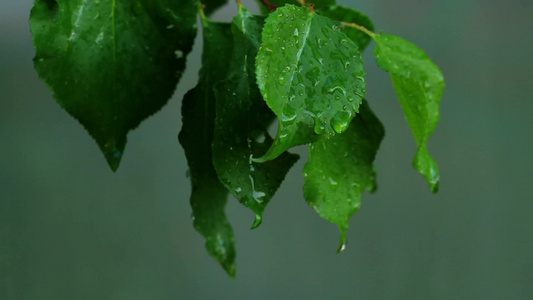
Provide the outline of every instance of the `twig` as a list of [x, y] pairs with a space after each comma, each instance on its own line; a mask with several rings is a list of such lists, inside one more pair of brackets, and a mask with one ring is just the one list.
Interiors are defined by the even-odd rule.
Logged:
[[262, 3], [266, 5], [270, 12], [276, 11], [275, 10], [279, 7], [276, 5], [271, 3], [267, 0], [261, 0]]

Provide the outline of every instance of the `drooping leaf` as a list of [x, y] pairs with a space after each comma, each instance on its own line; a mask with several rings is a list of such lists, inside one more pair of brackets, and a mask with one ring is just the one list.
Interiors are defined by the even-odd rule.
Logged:
[[213, 138], [216, 105], [213, 85], [225, 78], [229, 64], [228, 60], [223, 58], [231, 56], [233, 43], [230, 24], [212, 22], [203, 18], [204, 48], [202, 58], [202, 66], [198, 85], [187, 93], [183, 99], [182, 114], [183, 127], [179, 135], [179, 140], [184, 149], [188, 161], [190, 178], [192, 185], [191, 204], [193, 212], [194, 226], [206, 239], [206, 247], [209, 253], [220, 262], [222, 266], [231, 276], [235, 276], [235, 251], [233, 231], [225, 216], [224, 210], [228, 194], [226, 189], [219, 181], [212, 162], [212, 153], [211, 146]]
[[307, 7], [299, 7], [289, 5], [279, 8], [267, 18], [263, 31], [262, 42], [256, 62], [257, 82], [264, 99], [280, 120], [276, 139], [266, 154], [255, 161], [262, 162], [273, 159], [292, 146], [309, 143], [316, 140], [321, 136], [332, 136], [345, 130], [357, 112], [365, 91], [365, 84], [363, 62], [357, 47], [330, 19], [318, 15]]
[[33, 63], [41, 79], [51, 88], [58, 103], [84, 126], [96, 141], [113, 170], [117, 169], [124, 150], [128, 131], [138, 126], [140, 122], [160, 109], [171, 96], [185, 67], [185, 57], [190, 52], [196, 32], [197, 1], [193, 0], [175, 1], [134, 1], [36, 0], [31, 13], [30, 22], [36, 53]]
[[[354, 9], [348, 7], [342, 6], [331, 6], [323, 9], [317, 10], [317, 13], [324, 16], [329, 18], [335, 21], [353, 23], [362, 26], [371, 31], [374, 31], [374, 27], [373, 23], [369, 17], [362, 13]], [[369, 36], [361, 31], [351, 27], [343, 27], [343, 31], [353, 42], [357, 44], [361, 52], [367, 47], [371, 40]]]
[[[299, 156], [287, 152], [282, 154], [275, 160], [260, 164], [251, 160], [254, 155], [262, 155], [273, 141], [267, 131], [267, 126], [275, 117], [262, 98], [256, 84], [255, 75], [255, 60], [261, 41], [261, 32], [265, 17], [251, 15], [244, 7], [240, 6], [239, 14], [233, 20], [234, 51], [229, 70], [229, 78], [216, 86], [217, 112], [213, 145], [213, 163], [221, 181], [242, 204], [250, 208], [257, 215], [253, 227], [259, 226], [264, 209], [280, 185], [288, 171], [297, 160]], [[264, 137], [264, 142], [256, 139], [260, 136]]]
[[304, 196], [309, 205], [324, 219], [336, 224], [339, 228], [341, 233], [341, 244], [339, 251], [344, 250], [349, 219], [360, 207], [362, 194], [367, 190], [373, 191], [375, 187], [375, 174], [373, 163], [381, 141], [384, 135], [384, 128], [377, 118], [370, 109], [367, 102], [363, 101], [360, 110], [346, 131], [329, 139], [323, 139], [309, 145], [309, 159], [303, 170], [305, 179]]
[[199, 1], [204, 5], [204, 12], [206, 15], [210, 15], [218, 9], [223, 6], [227, 3], [227, 0], [201, 0], [203, 1]]
[[440, 70], [427, 56], [423, 51], [413, 44], [397, 36], [385, 34], [376, 34], [374, 38], [376, 42], [375, 55], [378, 65], [384, 70], [389, 72], [401, 105], [418, 147], [413, 163], [414, 168], [421, 172], [430, 185], [432, 192], [438, 192], [439, 174], [437, 163], [430, 155], [427, 149], [427, 140], [434, 131], [439, 121], [439, 106], [444, 87], [444, 79]]

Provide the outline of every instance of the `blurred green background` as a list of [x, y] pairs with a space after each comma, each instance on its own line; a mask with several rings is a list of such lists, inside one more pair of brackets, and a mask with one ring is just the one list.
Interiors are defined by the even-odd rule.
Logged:
[[[188, 201], [190, 185], [185, 175], [187, 167], [177, 136], [181, 126], [180, 107], [182, 95], [196, 84], [200, 53], [189, 56], [188, 71], [167, 106], [131, 133], [119, 171], [113, 175], [94, 142], [81, 126], [55, 103], [49, 90], [40, 82], [32, 66], [33, 48], [27, 20], [32, 0], [0, 0], [0, 299], [381, 299], [533, 299], [533, 175], [532, 145], [533, 114], [532, 1], [466, 0], [338, 1], [367, 13], [379, 29], [401, 36], [421, 46], [442, 69], [447, 85], [441, 107], [441, 122], [428, 146], [441, 167], [441, 192], [432, 196], [422, 177], [410, 165], [416, 147], [386, 73], [377, 69], [371, 54], [373, 46], [365, 53], [368, 86], [367, 99], [386, 127], [386, 136], [377, 159], [379, 187], [378, 193], [364, 197], [363, 207], [350, 221], [348, 250], [336, 256], [339, 235], [335, 226], [319, 218], [303, 201], [301, 169], [306, 160], [306, 147], [295, 149], [303, 156], [270, 204], [260, 229], [249, 231], [254, 215], [231, 198], [226, 212], [235, 229], [238, 254], [237, 280], [231, 280], [204, 249], [202, 237], [193, 230]], [[214, 16], [219, 20], [229, 20], [237, 11], [233, 2]], [[255, 7], [252, 0], [243, 0], [243, 4]]]

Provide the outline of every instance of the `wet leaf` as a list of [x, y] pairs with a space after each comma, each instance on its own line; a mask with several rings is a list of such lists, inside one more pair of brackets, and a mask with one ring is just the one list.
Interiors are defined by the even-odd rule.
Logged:
[[117, 169], [124, 150], [128, 131], [138, 126], [140, 122], [160, 109], [171, 96], [185, 67], [185, 57], [190, 52], [196, 32], [197, 2], [192, 0], [159, 2], [145, 0], [133, 1], [36, 0], [31, 13], [30, 23], [36, 50], [34, 65], [41, 79], [51, 88], [58, 103], [84, 126], [96, 141], [113, 170]]
[[255, 161], [262, 162], [273, 159], [293, 146], [309, 143], [323, 136], [330, 137], [345, 130], [358, 109], [365, 91], [365, 84], [363, 62], [357, 47], [338, 27], [334, 22], [327, 18], [316, 14], [307, 7], [299, 7], [289, 5], [279, 8], [267, 18], [263, 31], [262, 42], [256, 62], [257, 82], [264, 99], [279, 119], [279, 127], [275, 141], [266, 154]]
[[439, 121], [439, 105], [444, 87], [444, 79], [440, 70], [427, 56], [423, 51], [413, 44], [397, 36], [382, 34], [376, 34], [374, 38], [376, 42], [375, 54], [378, 65], [384, 70], [389, 72], [395, 89], [406, 118], [415, 138], [418, 148], [412, 165], [424, 175], [434, 193], [438, 191], [439, 181], [439, 173], [437, 163], [430, 155], [427, 149], [427, 140], [434, 131]]
[[353, 120], [346, 132], [337, 135], [329, 139], [323, 139], [309, 145], [309, 159], [303, 170], [305, 179], [304, 196], [309, 205], [324, 219], [336, 224], [339, 228], [341, 233], [341, 244], [339, 251], [344, 250], [349, 219], [360, 207], [362, 194], [367, 190], [373, 191], [375, 187], [375, 174], [373, 163], [381, 141], [384, 135], [384, 128], [377, 118], [370, 109], [367, 102], [363, 101], [360, 107], [360, 112]]
[[251, 161], [253, 156], [263, 154], [273, 142], [267, 131], [267, 126], [275, 117], [262, 98], [256, 84], [255, 67], [255, 60], [261, 41], [261, 32], [265, 17], [251, 15], [246, 9], [241, 6], [239, 14], [233, 18], [234, 51], [229, 70], [229, 78], [216, 86], [217, 105], [217, 113], [213, 145], [213, 163], [221, 181], [241, 203], [252, 210], [256, 215], [253, 227], [257, 227], [261, 221], [263, 211], [283, 180], [286, 174], [299, 157], [286, 151], [275, 160], [262, 164]]
[[192, 185], [191, 204], [193, 211], [194, 226], [206, 239], [206, 247], [209, 253], [220, 262], [223, 267], [231, 276], [235, 276], [235, 251], [233, 231], [225, 216], [224, 209], [227, 199], [227, 190], [219, 181], [212, 162], [212, 153], [211, 146], [213, 138], [216, 105], [213, 85], [225, 78], [229, 64], [228, 60], [222, 58], [231, 56], [233, 43], [231, 33], [231, 24], [217, 23], [203, 19], [204, 49], [202, 60], [202, 66], [198, 85], [187, 93], [183, 99], [182, 114], [183, 127], [179, 135], [179, 140], [184, 149], [188, 161], [190, 177]]
[[[334, 5], [336, 4], [336, 0], [316, 0], [312, 1], [304, 1], [307, 3], [311, 3], [313, 4], [315, 8], [321, 8]], [[285, 4], [298, 5], [296, 6], [302, 5], [296, 0], [269, 0], [270, 3], [280, 6], [287, 5]]]
[[[362, 26], [371, 31], [374, 31], [374, 27], [373, 23], [369, 17], [362, 13], [354, 9], [348, 7], [342, 6], [331, 6], [323, 9], [317, 10], [317, 13], [324, 16], [329, 18], [335, 21], [343, 22], [352, 23]], [[357, 44], [361, 52], [367, 47], [371, 40], [369, 36], [359, 30], [352, 27], [343, 27], [342, 31], [355, 43]]]

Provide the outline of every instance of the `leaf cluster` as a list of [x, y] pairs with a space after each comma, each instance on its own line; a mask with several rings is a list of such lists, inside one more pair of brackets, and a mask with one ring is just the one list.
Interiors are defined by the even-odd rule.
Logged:
[[[433, 192], [438, 191], [439, 175], [438, 166], [427, 150], [427, 141], [437, 125], [444, 82], [439, 68], [415, 45], [397, 36], [374, 32], [374, 26], [369, 17], [354, 9], [337, 5], [335, 0], [315, 0], [312, 4], [299, 0], [259, 0], [264, 15], [253, 15], [238, 1], [239, 10], [231, 22], [214, 22], [207, 16], [225, 4], [226, 0], [206, 0], [201, 4], [194, 0], [172, 1], [130, 1], [36, 0], [30, 19], [36, 53], [34, 63], [39, 76], [51, 88], [58, 103], [82, 124], [96, 141], [113, 170], [117, 169], [125, 147], [127, 133], [164, 105], [173, 92], [185, 68], [185, 61], [197, 33], [196, 16], [200, 14], [203, 43], [202, 65], [198, 84], [184, 96], [182, 107], [183, 127], [178, 137], [187, 157], [192, 188], [191, 203], [195, 228], [205, 237], [207, 250], [232, 277], [236, 274], [234, 234], [224, 212], [229, 193], [255, 214], [252, 229], [260, 225], [264, 210], [299, 156], [287, 151], [298, 145], [309, 145], [309, 158], [304, 168], [304, 199], [321, 217], [337, 225], [341, 234], [339, 251], [344, 250], [349, 219], [359, 209], [363, 192], [376, 190], [375, 158], [385, 130], [365, 98], [365, 70], [361, 54], [373, 39], [376, 44], [374, 54], [379, 67], [389, 73], [417, 146], [413, 165], [428, 181]], [[269, 129], [276, 121], [278, 130], [275, 136], [270, 136]]]

